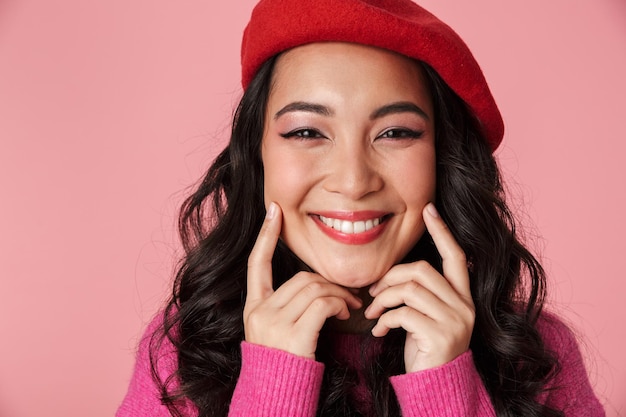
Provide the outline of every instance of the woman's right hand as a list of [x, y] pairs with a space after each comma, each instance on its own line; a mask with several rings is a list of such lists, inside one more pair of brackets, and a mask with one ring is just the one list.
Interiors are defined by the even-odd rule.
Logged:
[[328, 318], [333, 317], [344, 320], [350, 317], [349, 309], [361, 308], [362, 303], [358, 298], [345, 288], [329, 282], [318, 274], [307, 272], [299, 272], [276, 290], [273, 290], [272, 259], [281, 230], [282, 213], [277, 203], [271, 203], [265, 219], [254, 246], [248, 259], [247, 280], [247, 295], [243, 313], [245, 336], [247, 342], [283, 350], [299, 356], [314, 359], [320, 330]]

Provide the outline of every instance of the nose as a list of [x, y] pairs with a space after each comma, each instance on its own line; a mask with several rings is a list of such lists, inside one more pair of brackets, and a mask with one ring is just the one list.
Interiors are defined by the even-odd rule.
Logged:
[[376, 156], [367, 144], [359, 143], [353, 144], [344, 143], [335, 145], [329, 160], [329, 169], [324, 186], [327, 191], [334, 193], [339, 193], [348, 198], [356, 201], [383, 188], [384, 182], [378, 165], [376, 160]]

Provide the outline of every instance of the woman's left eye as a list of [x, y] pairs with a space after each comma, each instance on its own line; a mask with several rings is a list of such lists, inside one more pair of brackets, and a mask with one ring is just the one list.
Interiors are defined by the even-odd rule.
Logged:
[[424, 131], [417, 131], [409, 129], [399, 128], [394, 128], [392, 129], [388, 129], [378, 136], [378, 138], [393, 139], [417, 139], [423, 136]]

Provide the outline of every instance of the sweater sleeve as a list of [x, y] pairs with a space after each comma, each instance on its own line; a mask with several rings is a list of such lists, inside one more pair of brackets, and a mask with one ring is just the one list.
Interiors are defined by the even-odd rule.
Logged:
[[[473, 362], [472, 353], [468, 351], [451, 362], [440, 367], [419, 372], [395, 376], [390, 378], [402, 410], [403, 417], [431, 416], [465, 416], [470, 417], [495, 416], [495, 412], [488, 394]], [[595, 395], [584, 366], [584, 362], [575, 337], [569, 328], [554, 316], [545, 313], [538, 322], [538, 328], [548, 349], [556, 355], [560, 367], [559, 371], [548, 383], [539, 401], [555, 409], [562, 410], [566, 417], [605, 417], [605, 411]]]
[[[278, 350], [243, 342], [241, 347], [242, 351], [242, 369], [230, 404], [229, 417], [246, 416], [246, 417], [277, 416], [310, 417], [315, 415], [320, 391], [324, 367], [321, 363], [303, 358]], [[161, 401], [158, 387], [153, 378], [150, 361], [150, 347], [152, 336], [159, 328], [162, 322], [162, 316], [157, 316], [147, 328], [139, 344], [133, 374], [126, 394], [116, 413], [116, 417], [171, 417], [169, 410]], [[160, 379], [166, 382], [176, 369], [177, 359], [175, 348], [166, 338], [161, 343], [157, 352], [157, 369]], [[183, 400], [177, 406], [185, 417], [195, 417], [199, 414], [196, 406], [189, 400]], [[176, 380], [171, 380], [169, 388], [176, 390]]]
[[439, 367], [417, 372], [395, 376], [390, 379], [399, 402], [403, 417], [434, 416], [451, 417], [468, 416], [495, 416], [495, 412], [487, 392], [475, 367], [470, 350], [450, 362]]
[[293, 417], [310, 417], [315, 416], [320, 392], [324, 367], [321, 363], [294, 355], [284, 351], [248, 343], [242, 341], [242, 366], [239, 378], [231, 401], [229, 417], [251, 416], [262, 417], [288, 416]]

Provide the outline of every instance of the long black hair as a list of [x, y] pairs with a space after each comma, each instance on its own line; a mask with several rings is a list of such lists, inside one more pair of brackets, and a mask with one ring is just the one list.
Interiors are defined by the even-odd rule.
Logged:
[[[174, 416], [182, 415], [177, 407], [182, 399], [192, 400], [202, 416], [226, 416], [241, 366], [240, 344], [244, 337], [242, 314], [246, 293], [246, 263], [265, 214], [263, 202], [263, 168], [260, 153], [266, 107], [271, 88], [275, 56], [264, 64], [244, 93], [234, 117], [230, 142], [213, 163], [202, 181], [182, 205], [179, 220], [179, 229], [185, 253], [177, 272], [172, 295], [163, 313], [163, 325], [151, 338], [151, 360], [154, 378], [161, 390], [162, 401]], [[466, 105], [427, 64], [421, 63], [431, 90], [435, 112], [437, 168], [436, 206], [468, 258], [472, 294], [476, 308], [476, 319], [471, 342], [474, 361], [499, 416], [561, 416], [561, 412], [547, 408], [536, 400], [547, 382], [559, 370], [556, 360], [546, 349], [535, 326], [544, 302], [545, 278], [541, 265], [518, 239], [513, 216], [507, 207], [499, 171], [491, 149], [482, 134], [480, 124]], [[364, 369], [367, 385], [372, 394], [376, 416], [400, 416], [400, 410], [388, 377], [404, 372], [403, 355], [404, 336], [401, 331], [392, 331], [384, 338], [382, 350]], [[332, 416], [359, 416], [349, 394], [351, 373], [334, 359], [325, 340], [333, 336], [323, 331], [318, 344], [317, 358], [327, 364], [317, 415]], [[283, 244], [279, 243], [273, 259], [274, 285], [278, 287], [306, 266]], [[166, 381], [158, 377], [159, 348], [166, 337], [174, 345], [178, 356], [177, 370]], [[426, 232], [404, 261], [424, 258], [440, 269], [440, 259]]]

